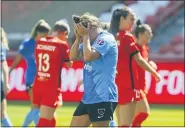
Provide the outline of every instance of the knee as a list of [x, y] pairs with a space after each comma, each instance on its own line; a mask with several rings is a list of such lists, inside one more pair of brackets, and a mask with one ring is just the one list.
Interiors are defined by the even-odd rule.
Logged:
[[1, 119], [3, 119], [7, 116], [7, 112], [4, 110], [2, 110], [1, 117]]

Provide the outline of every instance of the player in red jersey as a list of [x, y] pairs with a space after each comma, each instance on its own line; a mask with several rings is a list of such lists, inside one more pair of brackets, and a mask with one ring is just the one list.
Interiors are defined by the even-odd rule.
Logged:
[[63, 20], [59, 21], [57, 21], [54, 26], [52, 36], [48, 36], [44, 38], [41, 38], [37, 43], [35, 49], [35, 57], [36, 61], [37, 73], [34, 81], [33, 92], [33, 100], [34, 104], [36, 104], [40, 106], [40, 118], [38, 123], [37, 126], [55, 126], [56, 124], [56, 120], [54, 116], [56, 108], [62, 105], [61, 84], [61, 72], [62, 66], [65, 62], [69, 68], [71, 65], [71, 63], [69, 59], [69, 50], [67, 42], [63, 40], [66, 40], [69, 33], [69, 28], [67, 23]]
[[[140, 100], [136, 102], [135, 118], [134, 119], [132, 123], [132, 126], [140, 127], [142, 122], [147, 118], [150, 112], [150, 110], [148, 102], [146, 97], [147, 91], [146, 87], [145, 72], [141, 67], [137, 66], [138, 67], [139, 79], [139, 84], [140, 94], [142, 95]], [[150, 26], [146, 24], [141, 24], [140, 20], [138, 20], [137, 23], [136, 27], [134, 31], [135, 38], [136, 44], [137, 48], [138, 46], [139, 51], [144, 59], [149, 62], [149, 63], [156, 71], [157, 67], [156, 64], [152, 61], [148, 61], [148, 50], [149, 52], [148, 44], [150, 41], [152, 37], [152, 31]]]
[[118, 101], [117, 112], [118, 122], [119, 126], [131, 126], [132, 122], [134, 118], [136, 105], [136, 101], [140, 99], [139, 87], [137, 86], [139, 85], [137, 65], [148, 71], [153, 75], [154, 75], [157, 80], [158, 81], [162, 80], [161, 79], [160, 75], [152, 68], [148, 62], [144, 60], [144, 59], [141, 55], [135, 43], [134, 37], [130, 32], [135, 22], [135, 16], [136, 18], [134, 11], [127, 7], [125, 7], [120, 9], [116, 9], [113, 13], [111, 21], [110, 30], [111, 33], [118, 36], [119, 44], [119, 50], [117, 70], [119, 72], [117, 73], [116, 82], [118, 87], [119, 97]]

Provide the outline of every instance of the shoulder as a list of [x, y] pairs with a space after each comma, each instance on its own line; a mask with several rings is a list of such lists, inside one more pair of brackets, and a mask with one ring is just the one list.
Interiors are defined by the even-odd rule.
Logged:
[[97, 43], [101, 45], [101, 44], [105, 43], [108, 44], [112, 44], [116, 43], [116, 39], [115, 38], [112, 34], [108, 32], [104, 32], [96, 41]]
[[132, 34], [128, 32], [126, 32], [124, 38], [134, 40], [134, 38], [133, 34]]
[[27, 46], [25, 45], [33, 44], [37, 41], [34, 39], [28, 38], [24, 40], [23, 40], [21, 44], [22, 45]]

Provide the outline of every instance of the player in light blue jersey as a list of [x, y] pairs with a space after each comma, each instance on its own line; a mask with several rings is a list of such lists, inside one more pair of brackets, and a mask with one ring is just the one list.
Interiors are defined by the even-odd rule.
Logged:
[[3, 28], [1, 28], [1, 45], [0, 43], [1, 47], [1, 57], [0, 55], [1, 61], [1, 66], [2, 70], [1, 70], [2, 72], [1, 77], [3, 76], [3, 78], [1, 78], [1, 105], [1, 125], [4, 127], [11, 127], [13, 126], [7, 114], [7, 106], [6, 95], [7, 95], [9, 91], [8, 76], [8, 67], [6, 59], [6, 52], [9, 48], [8, 45], [8, 41], [6, 35], [6, 34]]
[[[83, 77], [84, 90], [84, 94], [82, 100], [75, 111], [71, 122], [71, 126], [89, 126], [91, 123], [93, 127], [104, 126], [109, 126], [109, 122], [113, 119], [113, 114], [118, 102], [118, 94], [117, 87], [115, 83], [116, 70], [118, 55], [118, 49], [116, 41], [113, 35], [102, 29], [98, 18], [88, 13], [84, 13], [81, 17], [75, 16], [74, 15], [73, 19], [75, 23], [74, 30], [76, 35], [76, 39], [70, 51], [70, 59], [75, 60], [81, 56], [84, 62]], [[80, 39], [81, 37], [84, 43], [80, 44]]]
[[36, 43], [36, 41], [43, 37], [47, 36], [50, 30], [50, 27], [47, 22], [43, 20], [39, 20], [35, 25], [32, 30], [31, 37], [28, 39], [23, 41], [20, 46], [19, 49], [18, 54], [12, 65], [10, 69], [10, 73], [20, 62], [23, 58], [25, 59], [27, 66], [26, 72], [25, 74], [25, 78], [26, 90], [28, 93], [30, 97], [31, 105], [31, 109], [27, 115], [24, 121], [23, 126], [27, 127], [33, 120], [34, 122], [34, 124], [37, 125], [39, 118], [39, 111], [38, 106], [32, 103], [33, 99], [32, 94], [32, 84], [33, 84], [36, 73], [36, 67], [34, 55], [34, 51]]

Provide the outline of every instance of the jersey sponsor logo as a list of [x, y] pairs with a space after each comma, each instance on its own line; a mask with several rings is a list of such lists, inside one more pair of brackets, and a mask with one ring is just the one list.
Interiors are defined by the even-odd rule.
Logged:
[[38, 44], [37, 47], [37, 49], [49, 51], [55, 51], [56, 47], [57, 46], [46, 45]]
[[90, 72], [94, 69], [92, 67], [89, 63], [85, 63], [84, 68], [85, 69], [89, 72]]
[[98, 115], [99, 113], [98, 118], [100, 118], [104, 117], [105, 112], [105, 108], [102, 108], [98, 109]]

